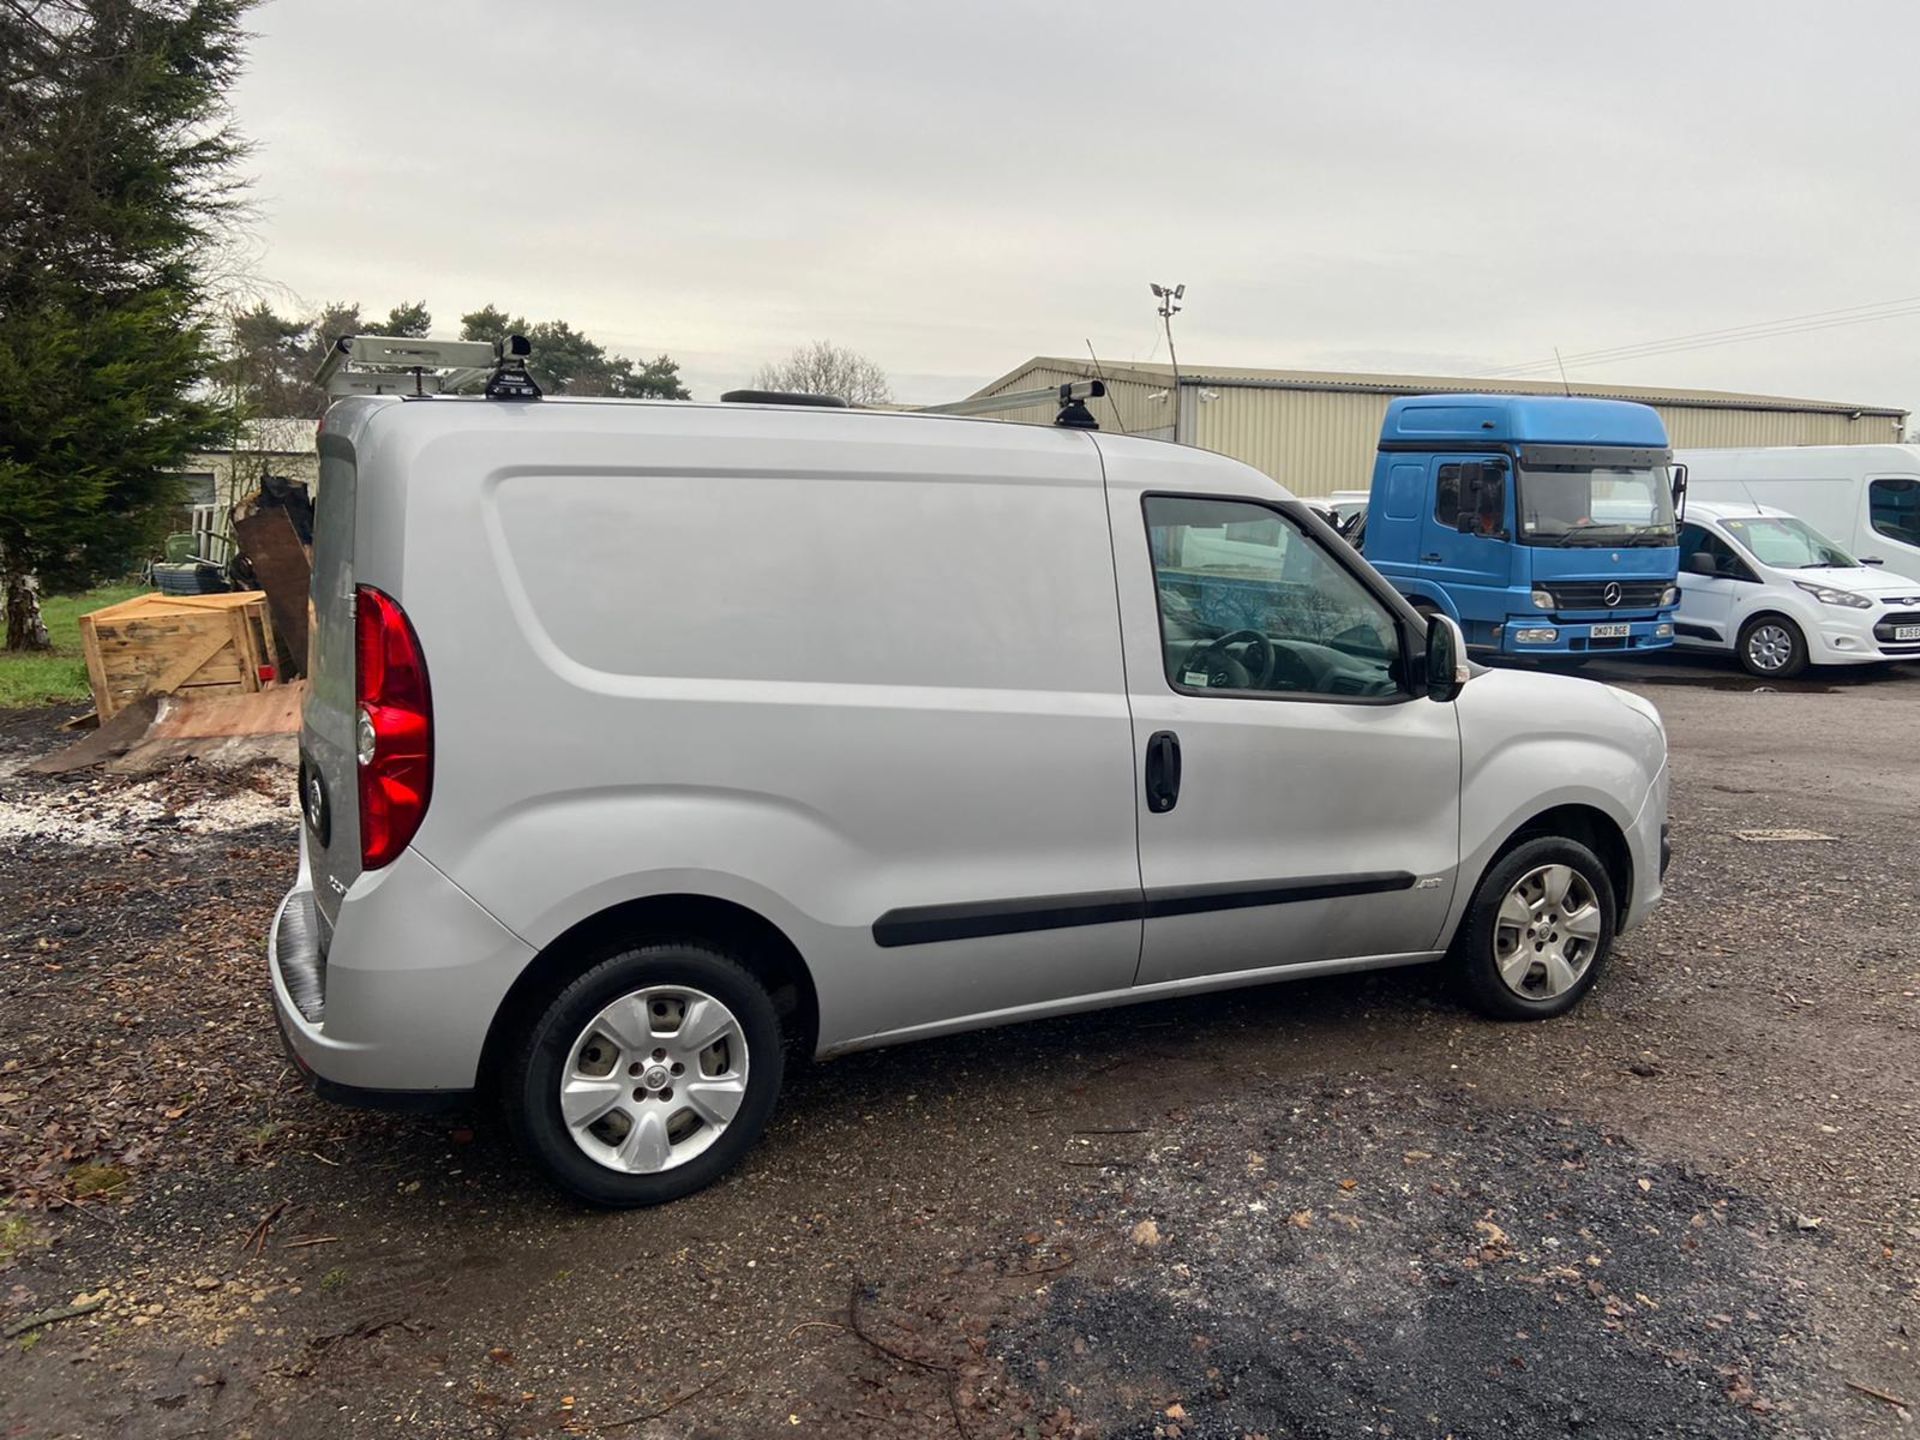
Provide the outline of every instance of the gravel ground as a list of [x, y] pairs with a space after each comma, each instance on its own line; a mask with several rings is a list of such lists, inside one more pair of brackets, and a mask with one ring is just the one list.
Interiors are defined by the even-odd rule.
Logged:
[[[0, 1326], [78, 1300], [99, 1305], [0, 1346], [0, 1436], [952, 1435], [957, 1436], [1889, 1436], [1915, 1433], [1905, 1402], [1920, 1401], [1920, 902], [1906, 857], [1920, 852], [1920, 768], [1910, 763], [1920, 675], [1832, 679], [1766, 691], [1728, 672], [1670, 663], [1617, 674], [1661, 705], [1674, 744], [1676, 859], [1666, 904], [1574, 1016], [1543, 1026], [1492, 1026], [1461, 1009], [1432, 970], [1309, 982], [930, 1042], [802, 1070], [749, 1164], [710, 1192], [657, 1212], [610, 1216], [577, 1210], [525, 1175], [489, 1116], [405, 1119], [334, 1110], [307, 1095], [280, 1056], [259, 965], [264, 928], [290, 871], [294, 822], [277, 773], [29, 780], [16, 765], [58, 744], [52, 712], [0, 714]], [[1834, 838], [1766, 844], [1735, 833], [1790, 826]]]

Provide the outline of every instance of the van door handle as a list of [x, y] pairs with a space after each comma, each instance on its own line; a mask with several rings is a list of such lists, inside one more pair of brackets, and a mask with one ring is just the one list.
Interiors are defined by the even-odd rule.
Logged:
[[1443, 556], [1438, 553], [1430, 553], [1420, 556], [1421, 563], [1433, 564], [1442, 562]]
[[1154, 733], [1146, 743], [1145, 790], [1147, 805], [1151, 813], [1166, 813], [1175, 807], [1180, 790], [1182, 767], [1179, 743], [1176, 735], [1169, 730]]

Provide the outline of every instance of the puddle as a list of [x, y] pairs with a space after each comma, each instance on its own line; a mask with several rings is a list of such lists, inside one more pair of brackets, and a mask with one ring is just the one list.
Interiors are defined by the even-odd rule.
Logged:
[[1835, 694], [1846, 687], [1814, 681], [1759, 681], [1749, 677], [1728, 676], [1665, 675], [1650, 673], [1631, 676], [1638, 683], [1680, 688], [1696, 688], [1728, 693], [1771, 694]]

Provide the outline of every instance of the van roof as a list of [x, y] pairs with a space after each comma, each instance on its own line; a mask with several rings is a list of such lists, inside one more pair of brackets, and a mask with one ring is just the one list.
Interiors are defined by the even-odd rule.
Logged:
[[[334, 435], [355, 446], [376, 417], [406, 416], [407, 425], [446, 432], [473, 429], [524, 433], [529, 424], [599, 434], [657, 429], [685, 438], [790, 436], [795, 442], [839, 441], [858, 446], [941, 445], [1014, 454], [1059, 455], [1083, 444], [1096, 444], [1102, 453], [1115, 454], [1115, 447], [1153, 447], [1157, 456], [1175, 442], [1112, 432], [1008, 422], [981, 416], [773, 404], [645, 400], [609, 397], [558, 397], [527, 401], [494, 400], [474, 395], [403, 396], [378, 395], [345, 397], [331, 406], [321, 424], [321, 445]], [[1234, 458], [1188, 445], [1179, 445], [1183, 463], [1197, 463], [1220, 470], [1222, 489], [1291, 501], [1297, 497], [1272, 477]], [[886, 469], [886, 462], [876, 457], [875, 470]]]
[[1792, 512], [1776, 507], [1747, 502], [1722, 501], [1697, 501], [1690, 498], [1686, 502], [1684, 518], [1689, 519], [1696, 517], [1716, 521], [1731, 518], [1754, 517], [1779, 517], [1792, 518]]

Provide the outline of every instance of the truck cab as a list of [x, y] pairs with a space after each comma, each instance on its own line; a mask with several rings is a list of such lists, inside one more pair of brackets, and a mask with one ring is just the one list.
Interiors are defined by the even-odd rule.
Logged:
[[1389, 404], [1376, 461], [1363, 546], [1365, 557], [1420, 609], [1456, 619], [1474, 651], [1576, 662], [1598, 654], [1666, 649], [1672, 645], [1678, 569], [1672, 454], [1663, 424], [1654, 409], [1633, 403], [1568, 397], [1449, 395], [1397, 398]]

